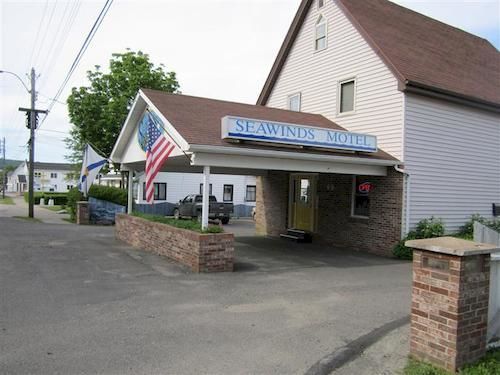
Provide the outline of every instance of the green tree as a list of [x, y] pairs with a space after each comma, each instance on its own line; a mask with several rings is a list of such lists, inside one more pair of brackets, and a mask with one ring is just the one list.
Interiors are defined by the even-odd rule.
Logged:
[[151, 88], [173, 93], [178, 92], [179, 87], [175, 72], [165, 72], [163, 63], [156, 67], [149, 59], [149, 55], [140, 52], [127, 51], [126, 53], [117, 53], [112, 55], [109, 66], [109, 73], [103, 73], [97, 65], [95, 71], [88, 71], [87, 75], [90, 85], [85, 87], [72, 88], [72, 92], [67, 101], [70, 120], [73, 125], [69, 137], [64, 140], [70, 152], [66, 157], [71, 163], [81, 164], [83, 149], [86, 143], [90, 143], [104, 156], [109, 156], [137, 93], [140, 88]]

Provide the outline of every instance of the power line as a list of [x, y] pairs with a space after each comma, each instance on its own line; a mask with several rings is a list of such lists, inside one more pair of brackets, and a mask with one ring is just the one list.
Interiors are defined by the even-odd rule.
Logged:
[[[113, 2], [113, 0], [107, 0], [91, 29], [80, 49], [71, 66], [66, 76], [53, 99], [53, 101], [49, 104], [48, 111], [50, 112], [53, 107], [55, 103], [59, 98], [61, 94], [72, 75], [76, 69], [84, 54], [96, 33]], [[42, 126], [48, 116], [47, 114], [41, 122], [40, 127]]]
[[56, 0], [53, 7], [48, 21], [47, 26], [44, 31], [43, 36], [39, 45], [39, 47], [36, 56], [31, 65], [34, 66], [38, 60], [41, 51], [42, 51], [44, 43], [50, 27], [55, 10], [57, 6], [57, 0]]
[[59, 22], [56, 28], [56, 29], [52, 43], [49, 44], [49, 48], [43, 63], [40, 69], [37, 69], [41, 72], [44, 72], [45, 68], [46, 65], [54, 51], [55, 45], [56, 47], [56, 42], [59, 38], [59, 35], [61, 31], [61, 28], [66, 18], [66, 15], [70, 5], [70, 2], [66, 2], [63, 13]]
[[[29, 61], [30, 67], [33, 60], [33, 58], [36, 47], [37, 49], [38, 44], [37, 44], [40, 34], [41, 27], [45, 18], [48, 5], [48, 0], [46, 0], [45, 3], [43, 11], [42, 17], [40, 20], [36, 34], [35, 42], [34, 42], [31, 54]], [[29, 66], [28, 67], [26, 70], [28, 70]]]
[[[62, 30], [58, 43], [54, 43], [55, 47], [49, 62], [49, 56], [46, 60], [46, 66], [48, 66], [48, 71], [43, 73], [43, 83], [40, 85], [42, 89], [48, 80], [51, 75], [55, 65], [55, 59], [59, 56], [65, 45], [80, 9], [81, 5], [81, 0], [79, 0], [74, 2], [72, 7], [69, 13], [68, 19]], [[45, 66], [41, 71], [43, 72]]]

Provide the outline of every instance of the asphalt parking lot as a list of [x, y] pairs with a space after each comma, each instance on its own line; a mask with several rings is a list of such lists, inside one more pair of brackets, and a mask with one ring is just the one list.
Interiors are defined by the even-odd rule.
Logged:
[[301, 245], [274, 239], [246, 236], [236, 237], [236, 272], [221, 274], [194, 274], [168, 260], [136, 250], [114, 240], [113, 227], [99, 227], [34, 223], [12, 218], [0, 218], [0, 301], [0, 373], [5, 374], [255, 374], [302, 374], [327, 354], [378, 327], [407, 315], [409, 310], [411, 272], [410, 263], [313, 245]]

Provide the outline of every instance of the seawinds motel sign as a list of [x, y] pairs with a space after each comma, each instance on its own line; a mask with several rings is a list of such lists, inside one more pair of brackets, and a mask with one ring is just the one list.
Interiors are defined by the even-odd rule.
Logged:
[[222, 139], [234, 139], [286, 144], [325, 148], [367, 152], [377, 152], [377, 138], [371, 135], [334, 130], [316, 127], [262, 120], [251, 119], [232, 116], [224, 116], [221, 121], [221, 135]]

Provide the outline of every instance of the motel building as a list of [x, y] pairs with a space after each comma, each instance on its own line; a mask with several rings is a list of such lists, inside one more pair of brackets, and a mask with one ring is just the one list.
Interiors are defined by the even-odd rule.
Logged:
[[[312, 234], [313, 241], [390, 256], [393, 245], [421, 220], [433, 216], [442, 218], [448, 232], [454, 232], [475, 213], [492, 218], [492, 203], [500, 203], [500, 54], [488, 41], [384, 0], [302, 0], [255, 106], [143, 89], [137, 95], [110, 158], [136, 176], [144, 172], [145, 156], [138, 130], [143, 122], [152, 121], [176, 147], [163, 167], [163, 172], [187, 172], [203, 174], [205, 198], [212, 175], [225, 174], [256, 176], [256, 233], [262, 235], [277, 236], [299, 230]], [[202, 224], [208, 223], [205, 210]], [[134, 199], [129, 186], [130, 202]]]

